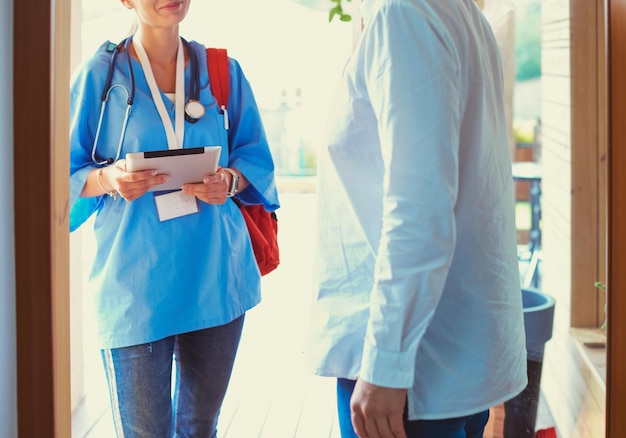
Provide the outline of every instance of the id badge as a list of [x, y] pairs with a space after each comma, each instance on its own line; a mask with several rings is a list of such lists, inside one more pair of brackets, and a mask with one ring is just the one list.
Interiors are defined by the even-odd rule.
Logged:
[[178, 190], [178, 191], [163, 193], [155, 193], [154, 196], [159, 219], [161, 222], [188, 215], [196, 213], [199, 211], [196, 197]]

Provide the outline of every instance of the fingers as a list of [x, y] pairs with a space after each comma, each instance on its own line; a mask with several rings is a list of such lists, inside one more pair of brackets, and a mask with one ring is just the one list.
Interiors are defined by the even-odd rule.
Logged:
[[403, 418], [402, 414], [396, 414], [389, 417], [389, 427], [391, 435], [396, 438], [405, 438], [407, 437], [404, 425]]
[[183, 192], [195, 196], [202, 201], [209, 204], [223, 204], [226, 202], [228, 190], [228, 179], [221, 171], [213, 175], [207, 175], [202, 183], [188, 184], [184, 184], [182, 188]]
[[351, 400], [352, 421], [355, 431], [360, 438], [406, 438], [402, 415], [406, 398], [406, 389], [386, 388], [370, 384], [362, 379], [358, 379]]
[[[140, 197], [153, 187], [164, 183], [168, 180], [168, 176], [164, 174], [158, 174], [155, 169], [131, 172], [126, 172], [124, 160], [119, 160], [115, 166], [111, 166], [110, 170], [111, 174], [109, 178], [112, 187], [119, 193], [121, 197], [128, 201], [134, 200]], [[223, 172], [219, 172], [213, 175], [207, 175], [202, 183], [184, 184], [182, 188], [183, 192], [194, 196], [206, 203], [211, 204], [225, 204], [227, 197], [229, 182]]]
[[355, 432], [359, 438], [406, 438], [406, 435], [401, 415], [392, 417], [382, 413], [380, 415], [372, 414], [372, 416], [367, 416], [363, 413], [353, 411], [352, 416], [352, 421]]
[[124, 159], [120, 159], [114, 163], [115, 167], [116, 167], [124, 171], [126, 171], [126, 160]]
[[115, 173], [111, 177], [112, 184], [121, 197], [128, 201], [134, 200], [140, 197], [153, 187], [167, 182], [168, 176], [164, 174], [157, 174], [157, 170], [148, 170], [133, 172], [126, 172], [123, 163], [121, 164], [116, 164], [115, 169], [111, 172]]
[[352, 410], [351, 417], [353, 427], [356, 433], [359, 438], [370, 438], [366, 430], [365, 421], [364, 416], [359, 412], [355, 412], [355, 410]]
[[378, 418], [370, 420], [366, 424], [366, 429], [372, 431], [369, 436], [374, 436], [382, 438], [400, 438], [392, 433], [388, 422], [388, 418]]

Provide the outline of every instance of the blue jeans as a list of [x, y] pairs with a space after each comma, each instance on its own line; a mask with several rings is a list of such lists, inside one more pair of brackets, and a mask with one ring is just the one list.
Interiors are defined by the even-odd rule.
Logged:
[[[229, 381], [243, 327], [244, 315], [225, 325], [169, 337], [152, 343], [101, 351], [109, 388], [110, 401], [116, 433], [119, 438], [154, 438], [193, 437], [216, 438], [217, 420]], [[176, 361], [176, 376], [173, 391], [172, 386], [173, 359]]]
[[[409, 421], [407, 417], [407, 412], [405, 407], [404, 418], [404, 425], [408, 438], [482, 438], [489, 416], [488, 410], [472, 415], [463, 417], [440, 420], [423, 420]], [[337, 381], [337, 392], [338, 412], [341, 435], [342, 438], [358, 438], [351, 424], [350, 399], [357, 381], [353, 380], [339, 378]]]

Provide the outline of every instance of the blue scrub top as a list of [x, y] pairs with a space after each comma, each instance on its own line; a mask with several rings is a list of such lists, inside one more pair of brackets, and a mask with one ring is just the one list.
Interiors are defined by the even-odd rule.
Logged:
[[[260, 302], [260, 276], [242, 215], [232, 198], [222, 205], [210, 205], [198, 200], [199, 213], [159, 222], [153, 194], [149, 193], [131, 202], [106, 196], [79, 198], [89, 172], [98, 166], [90, 159], [101, 105], [101, 97], [111, 57], [106, 41], [76, 74], [71, 87], [70, 164], [70, 231], [75, 230], [96, 212], [94, 229], [97, 247], [90, 278], [94, 286], [100, 348], [117, 348], [151, 342], [168, 336], [225, 324], [235, 319]], [[229, 131], [225, 131], [223, 117], [210, 90], [205, 47], [195, 41], [190, 43], [198, 58], [201, 89], [200, 100], [207, 114], [196, 123], [185, 123], [184, 148], [214, 145], [223, 146], [219, 166], [238, 168], [251, 184], [236, 197], [244, 204], [262, 204], [271, 212], [280, 207], [274, 178], [274, 165], [253, 93], [237, 61], [230, 59]], [[133, 152], [164, 149], [168, 147], [164, 128], [154, 103], [140, 63], [131, 57], [136, 87], [135, 103], [132, 107], [120, 156]], [[115, 157], [125, 112], [127, 95], [122, 88], [116, 87], [111, 91], [103, 120], [97, 151], [99, 157]], [[111, 83], [131, 88], [126, 53], [118, 54]], [[170, 118], [174, 121], [174, 105], [163, 95]], [[190, 66], [188, 62], [185, 72], [186, 90], [190, 87]]]

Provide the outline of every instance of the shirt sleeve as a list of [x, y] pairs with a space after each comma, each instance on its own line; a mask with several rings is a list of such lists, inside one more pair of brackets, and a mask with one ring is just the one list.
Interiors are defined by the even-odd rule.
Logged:
[[70, 231], [77, 230], [101, 205], [102, 197], [82, 198], [80, 196], [90, 171], [97, 167], [91, 158], [91, 152], [94, 136], [92, 126], [92, 120], [100, 114], [97, 105], [101, 102], [96, 93], [92, 75], [90, 73], [91, 63], [84, 66], [73, 81], [70, 92]]
[[245, 190], [236, 196], [244, 204], [263, 204], [266, 210], [273, 211], [280, 207], [275, 183], [274, 164], [258, 107], [250, 84], [237, 61], [231, 58], [230, 65], [231, 88], [229, 99], [229, 116], [231, 123], [229, 134], [230, 151], [229, 160], [229, 166], [237, 168], [251, 184]]
[[406, 388], [413, 386], [416, 352], [437, 308], [455, 248], [456, 225], [454, 215], [458, 183], [460, 113], [461, 99], [458, 57], [443, 25], [430, 19], [428, 13], [412, 3], [391, 1], [385, 3], [372, 17], [364, 32], [362, 44], [362, 77], [376, 118], [384, 165], [382, 232], [376, 260], [375, 274], [360, 377], [371, 383], [385, 387]]

